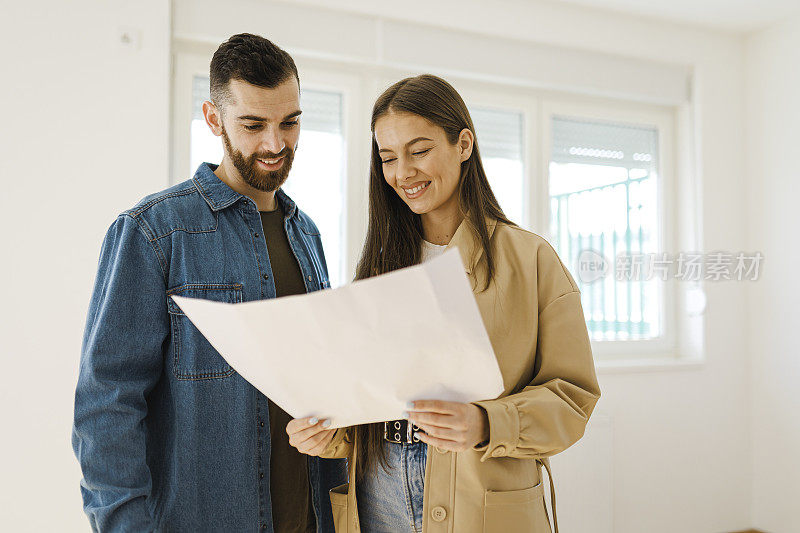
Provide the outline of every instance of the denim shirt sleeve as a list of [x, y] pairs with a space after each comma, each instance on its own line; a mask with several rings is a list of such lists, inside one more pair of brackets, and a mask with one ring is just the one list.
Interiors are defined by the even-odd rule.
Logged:
[[154, 531], [155, 523], [147, 501], [151, 490], [151, 476], [146, 462], [145, 419], [147, 412], [146, 396], [160, 378], [163, 364], [162, 345], [169, 333], [164, 274], [158, 257], [137, 219], [123, 213], [110, 227], [103, 242], [95, 284], [89, 307], [81, 354], [80, 371], [76, 392], [72, 443], [83, 472], [81, 487], [85, 511], [94, 531]]

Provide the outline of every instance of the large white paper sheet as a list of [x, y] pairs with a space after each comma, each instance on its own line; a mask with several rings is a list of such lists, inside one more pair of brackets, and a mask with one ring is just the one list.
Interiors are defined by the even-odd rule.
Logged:
[[172, 298], [211, 344], [241, 376], [295, 418], [310, 416], [332, 419], [332, 428], [401, 418], [408, 401], [427, 399], [467, 402], [495, 398], [503, 391], [503, 380], [457, 250], [451, 250], [425, 263], [330, 290], [281, 298], [233, 304], [176, 296]]

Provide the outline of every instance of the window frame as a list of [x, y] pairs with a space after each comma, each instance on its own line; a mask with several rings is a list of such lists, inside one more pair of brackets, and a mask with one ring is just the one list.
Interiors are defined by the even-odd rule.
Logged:
[[[541, 199], [547, 204], [538, 206], [548, 216], [548, 222], [544, 234], [549, 242], [552, 238], [549, 226], [550, 211], [549, 184], [549, 165], [552, 147], [552, 120], [554, 116], [565, 116], [578, 119], [598, 120], [637, 126], [655, 127], [657, 131], [658, 157], [656, 168], [658, 180], [657, 187], [657, 217], [659, 229], [659, 249], [653, 253], [669, 252], [676, 249], [675, 231], [673, 227], [675, 203], [674, 198], [674, 154], [675, 112], [661, 106], [628, 102], [624, 103], [597, 98], [577, 96], [573, 97], [550, 97], [541, 99], [541, 133], [540, 158], [542, 162], [539, 180]], [[675, 357], [677, 352], [678, 325], [676, 306], [678, 288], [673, 278], [658, 284], [662, 298], [659, 324], [662, 335], [653, 339], [613, 340], [591, 340], [593, 353], [605, 362], [623, 359]], [[616, 258], [608, 258], [613, 262], [610, 275], [614, 275], [613, 263]]]
[[[439, 73], [455, 86], [469, 106], [522, 113], [523, 123], [523, 224], [551, 242], [550, 227], [549, 175], [551, 120], [554, 115], [560, 115], [655, 127], [658, 131], [658, 211], [660, 252], [676, 250], [677, 227], [675, 190], [677, 161], [674, 150], [680, 107], [616, 99], [521, 85], [505, 80], [477, 76], [473, 78], [456, 73]], [[345, 146], [343, 191], [341, 268], [344, 283], [351, 279], [358, 261], [368, 221], [368, 183], [371, 134], [369, 127], [372, 103], [383, 90], [401, 78], [426, 71], [386, 65], [365, 64], [294, 52], [294, 58], [301, 75], [301, 88], [339, 91], [343, 96], [342, 134]], [[191, 46], [179, 42], [173, 57], [173, 91], [171, 133], [171, 184], [191, 176], [193, 169], [189, 169], [192, 79], [195, 74], [208, 76], [208, 65], [213, 49], [204, 45]], [[592, 340], [592, 347], [600, 365], [641, 360], [652, 361], [682, 361], [679, 342], [684, 327], [676, 312], [680, 289], [675, 279], [662, 283], [661, 336], [655, 339], [614, 341]]]

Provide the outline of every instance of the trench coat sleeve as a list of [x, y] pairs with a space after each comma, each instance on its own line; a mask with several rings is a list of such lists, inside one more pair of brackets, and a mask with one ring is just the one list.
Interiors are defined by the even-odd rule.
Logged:
[[353, 444], [353, 437], [354, 427], [346, 427], [344, 428], [337, 428], [331, 441], [319, 456], [323, 458], [329, 459], [348, 458], [352, 452]]
[[[600, 395], [589, 339], [578, 290], [572, 290], [549, 302], [538, 314], [538, 335], [533, 376], [531, 382], [520, 391], [498, 399], [474, 402], [487, 412], [489, 424], [489, 443], [472, 448], [482, 452], [481, 462], [493, 457], [542, 458], [562, 452], [582, 437], [587, 423]], [[574, 282], [567, 273], [573, 286]]]

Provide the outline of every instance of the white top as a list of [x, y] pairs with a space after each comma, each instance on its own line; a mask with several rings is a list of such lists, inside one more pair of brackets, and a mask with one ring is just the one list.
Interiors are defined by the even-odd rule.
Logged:
[[429, 242], [423, 239], [422, 244], [422, 257], [421, 262], [425, 262], [431, 259], [440, 255], [444, 252], [447, 245], [437, 245]]

